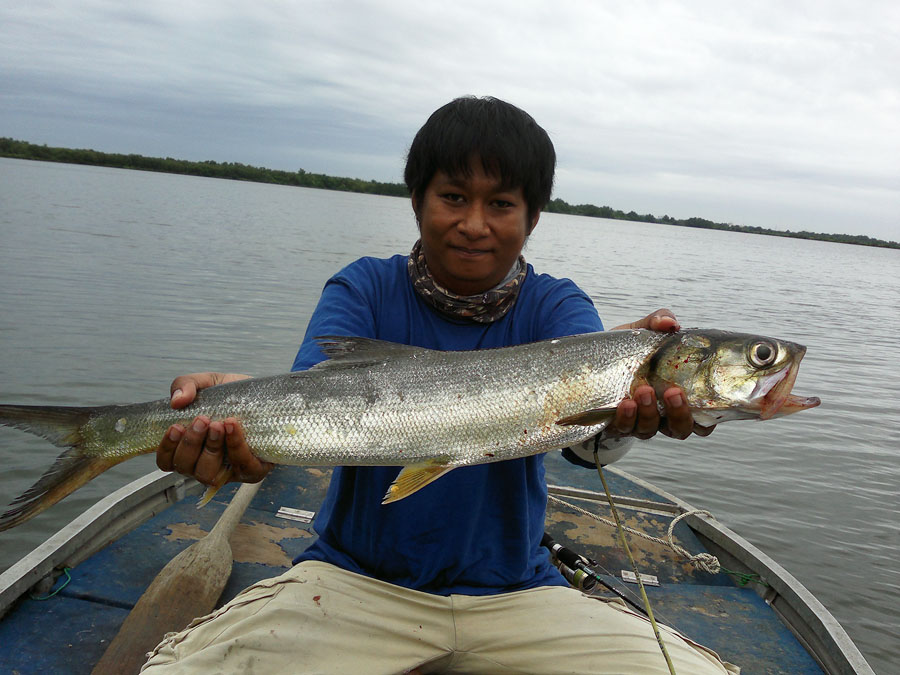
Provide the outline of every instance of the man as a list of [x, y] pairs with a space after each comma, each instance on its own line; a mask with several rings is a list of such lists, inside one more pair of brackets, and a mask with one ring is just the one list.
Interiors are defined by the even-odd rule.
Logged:
[[[542, 455], [457, 469], [404, 500], [381, 507], [381, 498], [399, 470], [395, 467], [337, 467], [315, 525], [319, 538], [283, 577], [256, 584], [212, 616], [160, 645], [147, 666], [169, 665], [171, 672], [245, 669], [248, 664], [267, 672], [377, 673], [414, 672], [663, 672], [666, 667], [649, 626], [620, 607], [585, 598], [567, 586], [540, 546], [547, 495]], [[537, 274], [520, 254], [551, 194], [556, 155], [548, 135], [524, 111], [496, 99], [462, 98], [437, 110], [413, 139], [405, 172], [420, 236], [410, 255], [384, 259], [362, 258], [327, 282], [293, 366], [303, 370], [324, 359], [313, 338], [323, 335], [360, 336], [443, 350], [494, 348], [604, 329], [590, 299], [571, 281]], [[254, 457], [236, 420], [213, 421], [199, 416], [188, 429], [176, 424], [159, 445], [157, 465], [211, 483], [226, 458], [242, 481], [258, 481], [272, 468]], [[642, 387], [620, 405], [613, 426], [617, 434], [650, 437], [659, 429], [679, 438], [688, 437], [694, 426], [682, 392], [674, 387], [663, 394], [666, 415], [662, 423], [651, 387]], [[669, 650], [686, 673], [725, 672], [717, 657], [671, 636]], [[172, 407], [188, 405], [198, 389], [246, 376], [205, 372], [174, 380]], [[628, 326], [672, 331], [679, 327], [671, 312], [662, 309]]]

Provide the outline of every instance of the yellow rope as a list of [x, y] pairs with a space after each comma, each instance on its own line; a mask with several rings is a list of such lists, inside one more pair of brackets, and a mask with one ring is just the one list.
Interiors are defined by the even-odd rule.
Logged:
[[670, 675], [676, 675], [673, 665], [653, 615], [652, 609], [643, 584], [641, 580], [641, 576], [626, 540], [624, 531], [618, 511], [615, 505], [599, 460], [597, 449], [594, 449], [594, 458], [602, 484], [615, 520], [620, 542], [629, 560], [636, 578], [650, 623], [659, 646], [666, 661]]

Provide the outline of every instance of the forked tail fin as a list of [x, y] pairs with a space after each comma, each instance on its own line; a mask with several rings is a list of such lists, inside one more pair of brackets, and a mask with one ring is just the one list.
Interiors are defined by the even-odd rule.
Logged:
[[87, 456], [83, 454], [81, 427], [97, 409], [93, 408], [75, 407], [0, 405], [0, 425], [13, 427], [42, 437], [56, 445], [66, 449], [36, 483], [10, 503], [10, 508], [0, 515], [0, 532], [9, 529], [26, 521], [59, 501], [98, 475], [127, 458]]

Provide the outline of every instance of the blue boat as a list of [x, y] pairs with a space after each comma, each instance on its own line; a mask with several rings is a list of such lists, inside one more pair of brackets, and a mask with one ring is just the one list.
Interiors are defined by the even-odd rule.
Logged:
[[[237, 489], [228, 485], [203, 509], [194, 508], [202, 486], [179, 475], [154, 471], [101, 500], [0, 576], [0, 673], [91, 673], [149, 583], [174, 556], [211, 530]], [[642, 574], [658, 584], [646, 588], [656, 618], [718, 653], [724, 660], [740, 665], [743, 674], [873, 673], [842, 627], [819, 601], [780, 565], [726, 527], [677, 498], [615, 467], [605, 468], [609, 486], [625, 525], [656, 539], [628, 535]], [[265, 480], [231, 538], [234, 561], [232, 573], [219, 601], [220, 606], [257, 580], [281, 574], [315, 538], [311, 521], [328, 485], [329, 470], [305, 467], [278, 467]], [[617, 542], [615, 529], [589, 515], [610, 516], [610, 509], [596, 474], [567, 463], [555, 452], [545, 459], [550, 490], [546, 530], [550, 539], [581, 556], [571, 567], [565, 570], [576, 584], [591, 587], [589, 593], [615, 595], [640, 605], [634, 584], [622, 580], [632, 568]], [[683, 555], [714, 554], [723, 570], [715, 574], [699, 568]], [[679, 518], [671, 533], [682, 554], [663, 542], [674, 519]]]

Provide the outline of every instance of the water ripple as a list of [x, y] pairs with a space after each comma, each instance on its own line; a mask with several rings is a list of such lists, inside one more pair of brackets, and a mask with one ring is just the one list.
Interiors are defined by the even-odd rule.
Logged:
[[[831, 609], [876, 668], [885, 672], [900, 661], [895, 607], [900, 603], [897, 495], [900, 491], [900, 380], [896, 376], [900, 353], [900, 255], [893, 251], [798, 240], [545, 214], [524, 254], [539, 271], [572, 278], [590, 294], [608, 327], [636, 319], [661, 306], [672, 308], [684, 325], [725, 328], [788, 338], [809, 346], [795, 390], [824, 399], [820, 408], [774, 422], [723, 424], [710, 438], [676, 442], [665, 438], [637, 444], [620, 465], [705, 508], [778, 560]], [[3, 213], [0, 222], [0, 324], [5, 348], [0, 351], [0, 399], [12, 402], [88, 405], [163, 397], [172, 377], [183, 372], [210, 369], [273, 373], [288, 369], [321, 289], [330, 274], [360, 256], [406, 253], [417, 233], [407, 200], [139, 172], [0, 160]], [[136, 460], [118, 466], [42, 516], [4, 535], [1, 569], [99, 497], [153, 466]], [[1, 494], [16, 495], [33, 482], [55, 454], [45, 442], [0, 428]]]

